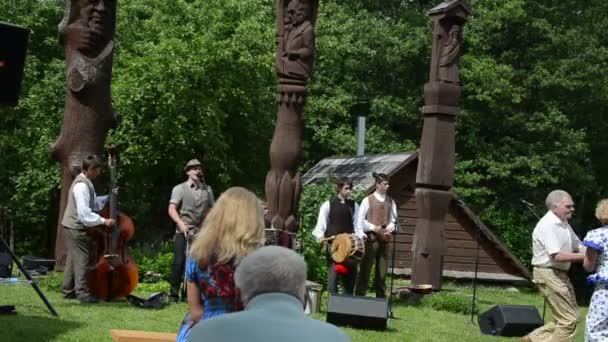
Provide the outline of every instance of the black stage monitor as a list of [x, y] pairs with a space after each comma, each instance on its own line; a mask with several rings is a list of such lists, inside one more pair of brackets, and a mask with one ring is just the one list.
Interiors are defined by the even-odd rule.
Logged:
[[497, 305], [482, 314], [478, 317], [479, 328], [483, 334], [512, 337], [517, 336], [522, 336], [526, 335], [544, 324], [544, 323], [536, 307], [524, 305]]
[[381, 299], [357, 296], [339, 295], [329, 294], [328, 307], [326, 321], [337, 326], [349, 326], [362, 329], [385, 330], [387, 327], [388, 311], [388, 304], [387, 299]]
[[6, 23], [0, 22], [0, 105], [4, 105], [13, 106], [17, 105], [21, 86], [28, 39], [30, 33], [29, 29]]

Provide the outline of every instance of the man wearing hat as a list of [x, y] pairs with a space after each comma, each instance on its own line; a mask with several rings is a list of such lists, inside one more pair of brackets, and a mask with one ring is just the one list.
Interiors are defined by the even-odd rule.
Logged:
[[174, 255], [172, 273], [170, 279], [171, 289], [170, 298], [173, 303], [179, 301], [179, 291], [183, 278], [187, 244], [188, 239], [192, 239], [195, 233], [200, 227], [207, 212], [214, 205], [214, 197], [211, 187], [204, 183], [202, 166], [198, 159], [192, 159], [185, 165], [184, 169], [188, 179], [184, 182], [175, 186], [172, 191], [168, 209], [168, 213], [171, 218], [176, 224], [176, 230], [174, 240]]

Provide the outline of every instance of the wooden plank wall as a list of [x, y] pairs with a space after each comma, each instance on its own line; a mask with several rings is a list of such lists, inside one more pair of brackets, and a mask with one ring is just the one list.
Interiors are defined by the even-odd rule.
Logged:
[[[398, 213], [401, 230], [396, 237], [396, 245], [395, 264], [396, 268], [411, 268], [412, 254], [412, 243], [417, 221], [416, 200], [414, 195], [417, 166], [417, 162], [411, 162], [391, 177], [391, 186], [388, 193], [396, 200], [398, 207]], [[451, 205], [448, 213], [446, 230], [447, 248], [447, 254], [444, 258], [444, 270], [471, 272], [475, 272], [475, 263], [477, 252], [476, 234], [479, 234], [477, 226], [455, 205]], [[479, 272], [507, 274], [522, 276], [509, 259], [488, 240], [482, 237], [479, 252]], [[389, 259], [391, 255], [389, 250]]]
[[[465, 271], [473, 272], [475, 268], [475, 261], [477, 253], [477, 244], [475, 240], [453, 213], [455, 208], [451, 207], [447, 219], [446, 235], [447, 243], [447, 254], [444, 258], [444, 270]], [[412, 256], [412, 243], [417, 220], [416, 207], [416, 200], [412, 193], [405, 193], [397, 200], [399, 204], [398, 213], [401, 230], [397, 235], [396, 242], [395, 266], [398, 268], [410, 268]], [[498, 273], [506, 273], [488, 253], [485, 246], [481, 246], [479, 250], [479, 272]]]

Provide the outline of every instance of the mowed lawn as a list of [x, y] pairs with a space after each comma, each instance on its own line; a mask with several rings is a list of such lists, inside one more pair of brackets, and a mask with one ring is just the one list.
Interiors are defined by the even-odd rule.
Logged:
[[[146, 310], [137, 308], [124, 301], [91, 305], [81, 305], [76, 301], [63, 299], [58, 292], [44, 289], [45, 293], [59, 314], [59, 318], [52, 317], [31, 286], [16, 285], [14, 286], [0, 286], [0, 305], [12, 304], [17, 306], [18, 315], [0, 316], [0, 341], [24, 341], [31, 342], [54, 341], [112, 341], [109, 334], [110, 329], [126, 329], [168, 332], [175, 332], [187, 310], [186, 304], [169, 305], [160, 310]], [[434, 310], [427, 306], [407, 306], [403, 301], [396, 301], [394, 313], [397, 319], [389, 320], [389, 330], [382, 332], [370, 331], [348, 328], [343, 329], [355, 342], [420, 341], [438, 342], [475, 341], [518, 341], [520, 338], [501, 338], [482, 335], [476, 324], [470, 323], [470, 316], [466, 315]], [[478, 288], [478, 305], [481, 313], [495, 304], [524, 304], [537, 306], [542, 314], [542, 297], [536, 293], [529, 290], [515, 291], [511, 289], [484, 286]], [[472, 292], [470, 287], [447, 284], [444, 289], [455, 295], [470, 298]], [[578, 327], [576, 341], [583, 341], [584, 321]], [[323, 321], [326, 303], [325, 299], [322, 305], [322, 313], [313, 316]], [[582, 318], [586, 313], [586, 308], [581, 308]], [[547, 310], [547, 319], [550, 319], [550, 310]], [[141, 297], [149, 294], [140, 292]]]

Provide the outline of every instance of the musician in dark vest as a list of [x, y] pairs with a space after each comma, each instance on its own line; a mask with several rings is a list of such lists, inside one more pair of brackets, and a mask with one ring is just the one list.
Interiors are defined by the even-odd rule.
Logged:
[[95, 250], [89, 230], [100, 226], [111, 227], [116, 221], [112, 219], [105, 219], [95, 212], [102, 209], [108, 200], [108, 196], [96, 196], [95, 190], [92, 181], [100, 175], [103, 163], [100, 157], [96, 155], [89, 155], [82, 161], [80, 174], [74, 179], [69, 190], [67, 205], [62, 220], [62, 224], [65, 229], [64, 233], [67, 256], [64, 272], [62, 291], [65, 298], [77, 298], [83, 303], [95, 303], [100, 301], [90, 294], [87, 282], [87, 274], [95, 259], [89, 252]]
[[[179, 291], [183, 280], [186, 255], [187, 241], [191, 241], [195, 234], [200, 228], [205, 216], [214, 203], [214, 197], [211, 187], [204, 182], [202, 164], [196, 159], [192, 159], [185, 165], [184, 170], [189, 179], [184, 182], [175, 186], [172, 191], [170, 201], [168, 208], [168, 214], [175, 223], [176, 227], [174, 239], [174, 254], [172, 272], [170, 279], [171, 290], [170, 291], [170, 298], [171, 302], [178, 302], [179, 298]], [[183, 300], [187, 300], [184, 296]]]
[[365, 253], [359, 269], [359, 276], [356, 287], [356, 295], [361, 296], [365, 296], [369, 286], [369, 278], [372, 266], [375, 265], [375, 274], [374, 285], [377, 298], [386, 298], [386, 285], [385, 283], [388, 265], [388, 251], [389, 243], [396, 228], [397, 218], [397, 214], [396, 205], [393, 199], [387, 195], [390, 180], [388, 174], [372, 172], [375, 182], [375, 192], [363, 199], [359, 210], [357, 222], [361, 230], [365, 232], [367, 236], [365, 246]]
[[[352, 189], [352, 182], [347, 179], [339, 179], [337, 182], [337, 195], [333, 198], [323, 203], [319, 212], [317, 224], [312, 233], [315, 238], [319, 241], [344, 233], [350, 234], [354, 234], [360, 238], [364, 238], [365, 234], [356, 228], [356, 220], [359, 207], [353, 200], [349, 199]], [[328, 267], [328, 291], [333, 294], [338, 293], [338, 279], [342, 278], [344, 293], [351, 295], [353, 294], [357, 272], [357, 267], [349, 267], [346, 274], [340, 277], [336, 271], [336, 265], [331, 255], [331, 241], [328, 240], [326, 251]]]

